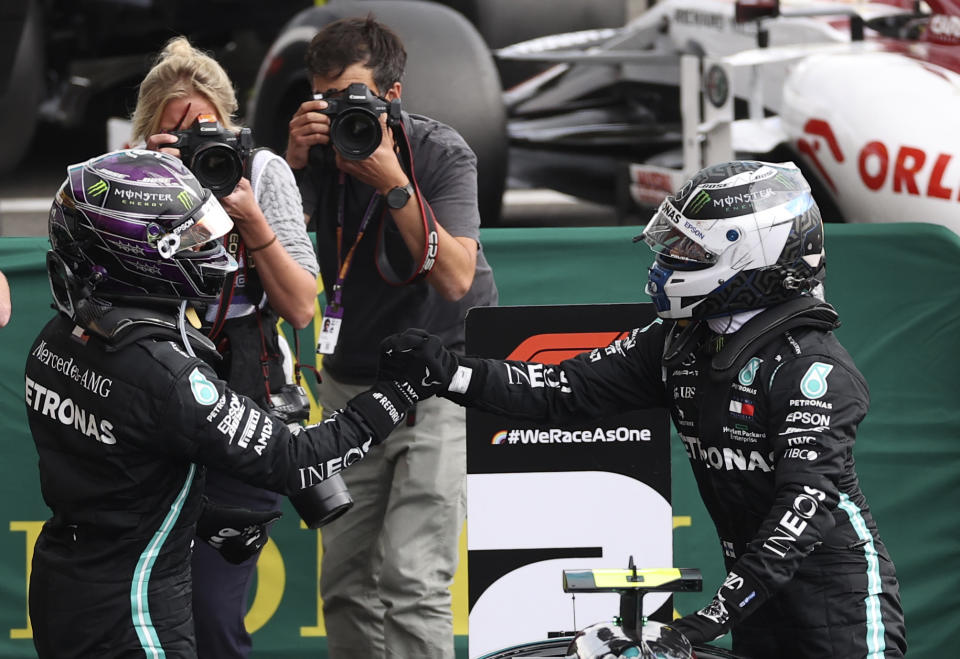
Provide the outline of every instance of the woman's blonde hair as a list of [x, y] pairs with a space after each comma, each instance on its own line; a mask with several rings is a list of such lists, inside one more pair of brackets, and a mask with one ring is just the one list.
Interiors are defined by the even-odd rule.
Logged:
[[186, 37], [172, 38], [160, 53], [154, 65], [140, 84], [136, 108], [132, 116], [132, 136], [134, 141], [144, 141], [151, 135], [158, 133], [160, 120], [163, 111], [169, 101], [198, 93], [207, 98], [216, 109], [219, 120], [224, 127], [231, 130], [237, 129], [233, 122], [233, 116], [238, 110], [236, 93], [230, 78], [220, 64], [210, 56], [192, 46]]

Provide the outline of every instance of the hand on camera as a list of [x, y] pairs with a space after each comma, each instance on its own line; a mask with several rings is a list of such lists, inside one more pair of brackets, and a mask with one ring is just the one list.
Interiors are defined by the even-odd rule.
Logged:
[[178, 136], [165, 132], [152, 135], [146, 139], [145, 148], [149, 150], [159, 151], [170, 154], [180, 159], [180, 149], [168, 145], [178, 143]]
[[381, 342], [378, 377], [379, 382], [391, 382], [410, 405], [436, 394], [446, 391], [458, 367], [458, 361], [456, 355], [445, 347], [439, 338], [420, 329], [409, 329], [401, 333], [388, 337]]
[[244, 508], [215, 504], [205, 499], [203, 510], [197, 524], [196, 534], [209, 545], [221, 553], [224, 559], [233, 564], [239, 564], [258, 554], [267, 541], [269, 526], [283, 515], [281, 511], [255, 511]]
[[404, 171], [397, 156], [392, 130], [388, 127], [386, 114], [381, 114], [378, 119], [380, 125], [381, 135], [380, 143], [370, 155], [361, 159], [352, 159], [343, 157], [336, 149], [336, 142], [333, 142], [336, 153], [336, 166], [341, 172], [377, 189], [383, 195], [396, 185], [404, 185], [410, 180]]
[[231, 193], [220, 198], [220, 202], [227, 214], [232, 218], [239, 229], [242, 224], [254, 222], [259, 219], [263, 220], [259, 223], [267, 226], [267, 222], [253, 192], [250, 182], [247, 178], [241, 178], [237, 185]]
[[289, 123], [288, 140], [286, 159], [292, 169], [302, 169], [307, 166], [310, 147], [317, 145], [325, 145], [329, 143], [329, 132], [330, 120], [328, 116], [320, 112], [327, 107], [327, 102], [323, 100], [310, 100], [301, 104]]

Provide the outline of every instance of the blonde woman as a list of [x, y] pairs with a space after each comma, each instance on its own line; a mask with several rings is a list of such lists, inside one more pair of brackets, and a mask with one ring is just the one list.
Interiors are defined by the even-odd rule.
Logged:
[[[232, 389], [248, 396], [268, 410], [272, 399], [287, 381], [276, 323], [278, 315], [298, 330], [308, 325], [314, 314], [318, 263], [304, 225], [301, 198], [291, 170], [283, 159], [263, 149], [255, 153], [235, 189], [219, 199], [235, 223], [234, 232], [225, 237], [225, 245], [240, 263], [237, 276], [225, 286], [220, 302], [206, 310], [204, 328], [224, 358], [213, 366]], [[232, 81], [218, 62], [192, 46], [185, 37], [171, 39], [140, 86], [137, 104], [132, 117], [133, 140], [180, 157], [180, 149], [171, 147], [179, 138], [171, 132], [189, 130], [199, 118], [214, 118], [226, 131], [239, 131], [234, 119], [238, 105]], [[228, 562], [210, 546], [197, 542], [193, 555], [194, 611], [199, 657], [247, 657], [253, 643], [243, 624], [248, 586], [256, 564], [256, 555], [236, 565]], [[215, 470], [208, 469], [206, 495], [215, 504], [239, 506], [255, 510], [272, 510], [278, 508], [279, 495], [252, 487]]]

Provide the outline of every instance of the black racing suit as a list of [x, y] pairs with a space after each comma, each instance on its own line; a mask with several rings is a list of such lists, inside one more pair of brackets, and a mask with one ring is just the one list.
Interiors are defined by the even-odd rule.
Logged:
[[723, 340], [707, 334], [706, 324], [692, 326], [687, 336], [699, 335], [677, 351], [679, 328], [659, 320], [606, 347], [567, 360], [556, 366], [461, 357], [461, 364], [475, 370], [465, 393], [448, 395], [451, 399], [494, 413], [548, 422], [601, 417], [639, 408], [666, 407], [685, 446], [703, 501], [716, 527], [730, 575], [739, 574], [756, 586], [754, 595], [732, 607], [734, 652], [755, 659], [901, 656], [905, 649], [905, 632], [894, 565], [880, 539], [854, 470], [853, 448], [857, 427], [868, 411], [869, 395], [864, 379], [828, 327], [795, 326], [786, 330], [770, 322], [771, 309], [739, 330], [755, 337], [734, 357], [717, 349]]
[[[43, 328], [27, 357], [25, 390], [28, 420], [38, 451], [42, 494], [53, 515], [43, 526], [33, 556], [29, 601], [35, 643], [40, 658], [196, 657], [191, 604], [190, 555], [195, 523], [201, 511], [205, 465], [215, 465], [261, 487], [291, 495], [363, 457], [371, 446], [383, 440], [401, 416], [377, 392], [365, 391], [329, 422], [304, 429], [296, 435], [246, 398], [230, 391], [206, 362], [187, 353], [174, 331], [155, 331], [148, 322], [135, 327], [113, 346], [100, 335], [83, 332], [65, 315], [58, 315]], [[199, 348], [205, 340], [194, 332], [191, 343]]]

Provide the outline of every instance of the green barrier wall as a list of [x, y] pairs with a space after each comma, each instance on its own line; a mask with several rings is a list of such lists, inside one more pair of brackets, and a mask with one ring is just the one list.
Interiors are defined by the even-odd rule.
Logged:
[[[872, 410], [861, 428], [855, 452], [861, 482], [900, 574], [911, 657], [955, 656], [950, 637], [960, 629], [960, 540], [956, 512], [960, 507], [960, 355], [960, 238], [940, 227], [920, 224], [827, 226], [828, 264], [827, 297], [840, 313], [844, 325], [837, 332], [871, 385]], [[0, 267], [11, 281], [14, 309], [10, 325], [0, 330], [0, 422], [3, 453], [0, 472], [0, 657], [34, 657], [26, 603], [29, 552], [47, 512], [39, 493], [35, 451], [26, 426], [23, 404], [23, 366], [29, 344], [51, 313], [44, 265], [45, 239], [4, 238], [0, 240]], [[641, 301], [650, 251], [630, 242], [638, 227], [487, 229], [482, 238], [505, 305]], [[325, 657], [324, 628], [316, 592], [319, 552], [316, 533], [300, 527], [295, 512], [287, 504], [285, 517], [274, 527], [268, 553], [261, 560], [258, 588], [246, 623], [254, 630], [256, 658]], [[674, 565], [704, 569], [705, 587], [711, 591], [722, 581], [721, 554], [715, 535], [697, 494], [682, 446], [673, 439]], [[453, 589], [458, 655], [465, 658], [466, 611], [464, 566]], [[699, 607], [710, 594], [677, 595], [676, 607], [682, 614]], [[304, 362], [312, 363], [313, 328], [302, 332]]]

